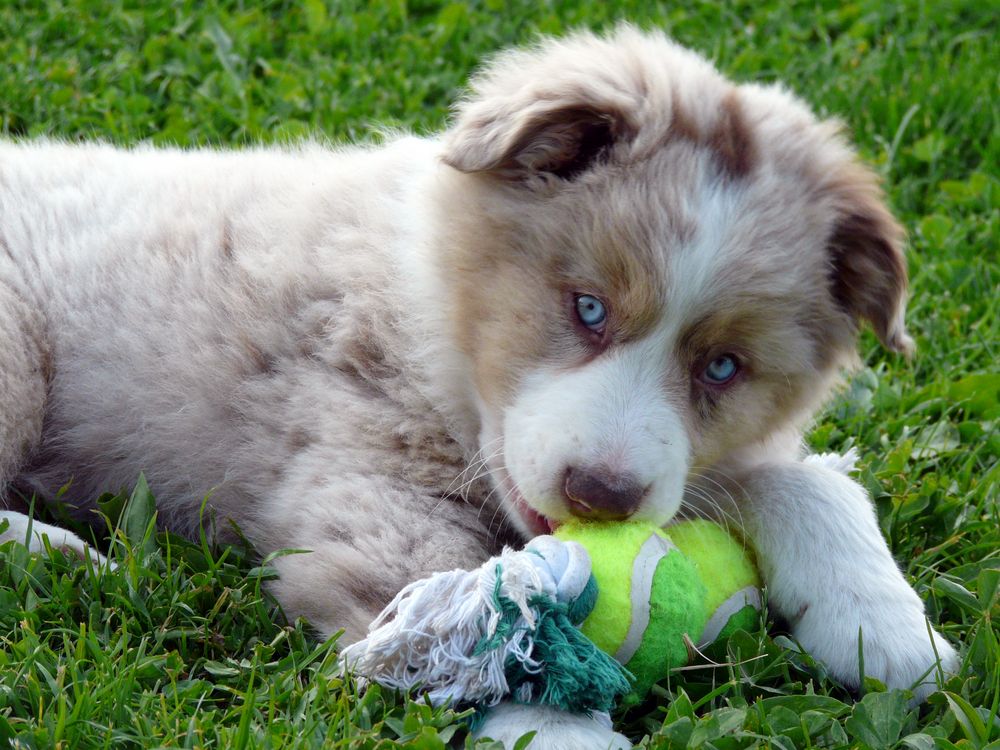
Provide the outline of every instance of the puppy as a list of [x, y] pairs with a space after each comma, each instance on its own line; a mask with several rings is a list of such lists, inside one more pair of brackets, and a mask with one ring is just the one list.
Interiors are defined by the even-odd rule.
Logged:
[[[205, 494], [222, 542], [236, 524], [263, 554], [282, 547], [311, 550], [275, 560], [281, 576], [273, 590], [289, 616], [305, 616], [324, 636], [346, 627], [345, 643], [363, 636], [370, 620], [404, 584], [438, 570], [476, 567], [503, 542], [543, 533], [568, 516], [667, 522], [679, 512], [718, 512], [739, 521], [756, 550], [773, 609], [790, 621], [795, 637], [847, 685], [858, 685], [858, 633], [863, 634], [866, 674], [925, 696], [939, 673], [956, 669], [956, 651], [927, 625], [922, 603], [896, 567], [862, 487], [822, 461], [800, 461], [801, 430], [855, 357], [856, 333], [866, 321], [890, 351], [911, 351], [903, 317], [907, 283], [901, 229], [884, 205], [877, 179], [846, 144], [836, 123], [822, 122], [780, 86], [732, 85], [701, 58], [661, 36], [623, 26], [603, 38], [584, 33], [498, 56], [474, 81], [451, 126], [439, 139], [400, 137], [378, 148], [330, 149], [319, 145], [228, 152], [133, 149], [34, 142], [0, 145], [0, 486], [6, 488], [8, 537], [26, 538], [26, 519], [13, 510], [14, 489], [50, 500], [71, 479], [60, 501], [87, 520], [101, 491], [129, 487], [143, 470], [157, 498], [161, 526], [194, 535]], [[593, 718], [509, 705], [498, 707], [482, 733], [508, 741], [540, 728], [534, 747], [621, 747], [626, 741]], [[82, 542], [59, 531], [57, 543], [79, 547]]]

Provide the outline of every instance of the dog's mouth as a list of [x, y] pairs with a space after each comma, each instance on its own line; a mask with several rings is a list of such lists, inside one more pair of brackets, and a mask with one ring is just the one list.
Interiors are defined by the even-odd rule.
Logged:
[[532, 536], [544, 535], [552, 532], [559, 526], [560, 522], [543, 515], [531, 507], [520, 492], [515, 486], [511, 498], [511, 502], [522, 521]]
[[501, 467], [492, 467], [491, 472], [504, 500], [505, 510], [508, 516], [520, 530], [528, 537], [550, 534], [560, 525], [560, 521], [548, 517], [533, 508], [528, 502], [509, 473]]

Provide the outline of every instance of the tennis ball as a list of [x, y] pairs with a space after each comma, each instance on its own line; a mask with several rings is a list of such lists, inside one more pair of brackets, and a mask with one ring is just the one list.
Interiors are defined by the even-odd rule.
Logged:
[[669, 526], [667, 531], [672, 541], [694, 566], [700, 578], [706, 585], [706, 603], [707, 619], [700, 637], [695, 643], [700, 650], [708, 648], [714, 643], [723, 641], [737, 629], [750, 630], [758, 624], [761, 606], [761, 581], [751, 552], [744, 543], [736, 539], [722, 527], [708, 520], [696, 519], [676, 523]]
[[633, 693], [624, 700], [631, 704], [640, 701], [655, 682], [689, 661], [688, 643], [708, 644], [738, 628], [752, 627], [759, 604], [757, 572], [742, 546], [718, 525], [705, 521], [685, 521], [663, 529], [643, 521], [595, 522], [574, 519], [561, 525], [554, 534], [557, 538], [582, 544], [590, 556], [598, 593], [594, 609], [581, 625], [581, 631], [600, 648], [617, 659], [634, 677]]

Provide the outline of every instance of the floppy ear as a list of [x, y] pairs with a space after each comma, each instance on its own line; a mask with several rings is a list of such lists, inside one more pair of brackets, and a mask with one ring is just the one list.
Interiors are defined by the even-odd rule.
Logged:
[[458, 106], [454, 125], [445, 135], [444, 162], [463, 172], [487, 172], [506, 179], [519, 180], [542, 174], [570, 180], [603, 158], [617, 142], [631, 138], [635, 129], [633, 120], [641, 101], [635, 78], [616, 74], [623, 66], [609, 64], [608, 55], [620, 54], [620, 48], [585, 33], [563, 41], [548, 40], [534, 49], [508, 52], [497, 57], [472, 80], [468, 96]]
[[445, 163], [464, 172], [491, 172], [508, 179], [519, 179], [534, 173], [546, 173], [568, 180], [585, 171], [605, 156], [612, 146], [630, 132], [628, 123], [621, 113], [597, 104], [570, 100], [561, 102], [530, 102], [521, 106], [516, 102], [508, 102], [506, 107], [476, 118], [463, 117], [451, 133], [447, 143]]
[[904, 231], [887, 208], [875, 173], [854, 161], [838, 180], [838, 217], [829, 241], [832, 266], [832, 291], [838, 303], [857, 320], [868, 320], [882, 344], [891, 350], [908, 355], [913, 353], [914, 343], [906, 331], [904, 318], [907, 292], [907, 269], [903, 251]]
[[500, 113], [493, 119], [471, 123], [459, 123], [449, 141], [445, 162], [463, 172], [492, 172], [509, 179], [518, 179], [533, 173], [548, 173], [564, 179], [571, 179], [596, 163], [623, 134], [626, 128], [621, 117], [593, 106], [567, 102], [562, 108], [533, 106], [523, 110]]

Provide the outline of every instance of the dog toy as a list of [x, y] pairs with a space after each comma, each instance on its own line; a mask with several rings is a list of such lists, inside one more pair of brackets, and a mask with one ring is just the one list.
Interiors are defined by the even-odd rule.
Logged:
[[744, 546], [717, 524], [700, 519], [676, 523], [664, 530], [645, 522], [599, 523], [573, 520], [558, 527], [555, 537], [581, 544], [589, 554], [599, 593], [594, 609], [581, 625], [582, 632], [604, 651], [614, 656], [634, 677], [633, 689], [626, 699], [627, 704], [641, 700], [653, 684], [690, 660], [692, 648], [704, 649], [739, 628], [751, 628], [757, 620], [760, 605], [760, 584], [757, 571]]
[[751, 625], [760, 603], [756, 573], [742, 546], [718, 526], [702, 521], [689, 521], [669, 527], [669, 534], [645, 522], [569, 522], [553, 536], [536, 537], [521, 551], [506, 550], [476, 570], [439, 573], [406, 586], [371, 625], [367, 638], [343, 649], [341, 661], [363, 680], [403, 690], [420, 689], [433, 703], [485, 709], [508, 697], [518, 702], [550, 705], [572, 712], [609, 711], [620, 698], [629, 704], [640, 701], [654, 682], [688, 661], [690, 645], [707, 645], [730, 630]]
[[473, 572], [458, 570], [436, 574], [406, 586], [371, 624], [367, 638], [342, 650], [341, 661], [363, 680], [399, 689], [419, 688], [433, 703], [487, 708], [510, 696], [519, 702], [551, 705], [573, 712], [610, 710], [618, 696], [630, 692], [630, 682], [622, 667], [581, 633], [578, 626], [592, 609], [598, 593], [586, 551], [579, 545], [544, 536], [532, 540], [522, 552], [506, 550]]

